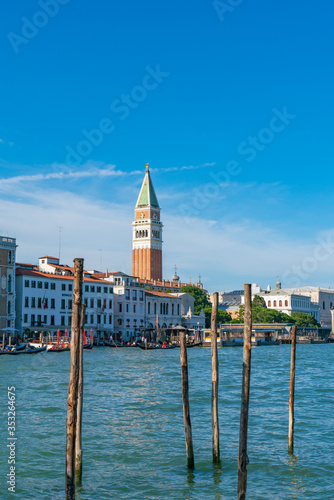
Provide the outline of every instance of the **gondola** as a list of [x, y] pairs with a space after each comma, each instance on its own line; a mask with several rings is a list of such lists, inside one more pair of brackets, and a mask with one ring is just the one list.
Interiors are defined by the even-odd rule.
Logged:
[[37, 354], [35, 353], [43, 352], [47, 350], [46, 346], [43, 347], [38, 348], [34, 347], [31, 347], [22, 352], [25, 354]]
[[166, 350], [173, 349], [179, 347], [175, 344], [176, 345], [167, 345], [164, 347], [161, 345], [152, 345], [146, 344], [148, 345], [136, 343], [136, 346], [144, 350]]
[[88, 344], [83, 344], [83, 349], [85, 350], [89, 350], [93, 348], [93, 345], [90, 343], [86, 343]]
[[70, 351], [70, 347], [54, 347], [47, 350], [48, 353], [53, 352], [59, 352]]

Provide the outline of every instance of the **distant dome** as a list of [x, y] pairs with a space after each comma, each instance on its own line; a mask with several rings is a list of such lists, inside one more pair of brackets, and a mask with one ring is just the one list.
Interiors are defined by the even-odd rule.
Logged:
[[281, 289], [281, 283], [279, 279], [279, 276], [278, 279], [276, 283], [276, 289]]
[[177, 274], [177, 268], [175, 265], [174, 271], [175, 269], [175, 274], [173, 275], [172, 280], [174, 282], [179, 282], [180, 280], [179, 276]]

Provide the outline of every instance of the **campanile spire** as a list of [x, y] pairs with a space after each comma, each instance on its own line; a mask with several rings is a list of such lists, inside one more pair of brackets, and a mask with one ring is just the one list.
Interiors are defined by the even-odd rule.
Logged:
[[149, 166], [147, 162], [145, 175], [137, 201], [135, 208], [135, 219], [133, 223], [133, 257], [132, 274], [140, 278], [145, 278], [149, 280], [162, 280], [162, 231], [163, 225], [160, 220], [160, 208], [150, 175]]

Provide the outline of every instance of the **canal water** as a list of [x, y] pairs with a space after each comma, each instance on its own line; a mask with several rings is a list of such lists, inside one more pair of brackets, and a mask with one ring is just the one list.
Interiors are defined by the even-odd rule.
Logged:
[[[219, 348], [219, 405], [221, 466], [212, 466], [211, 437], [211, 367], [210, 348], [188, 349], [190, 402], [195, 458], [195, 471], [187, 471], [182, 408], [179, 350], [143, 351], [137, 348], [121, 349], [104, 347], [84, 352], [83, 485], [77, 492], [77, 499], [151, 499], [200, 500], [236, 499], [242, 361], [242, 348]], [[297, 345], [295, 424], [295, 455], [289, 456], [287, 452], [290, 345], [255, 347], [252, 351], [252, 364], [248, 445], [249, 464], [247, 498], [254, 500], [271, 499], [334, 499], [334, 433], [333, 390], [334, 344], [320, 345]], [[1, 409], [0, 494], [1, 499], [64, 499], [65, 475], [66, 410], [70, 355], [66, 352], [0, 357], [0, 405]], [[14, 386], [16, 395], [16, 495], [7, 491], [6, 476], [9, 472], [7, 440], [7, 386]]]

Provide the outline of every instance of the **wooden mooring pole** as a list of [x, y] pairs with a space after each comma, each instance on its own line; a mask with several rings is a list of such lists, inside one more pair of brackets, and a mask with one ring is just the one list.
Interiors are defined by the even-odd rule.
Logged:
[[181, 366], [182, 388], [183, 408], [184, 420], [185, 436], [186, 444], [187, 460], [187, 464], [188, 468], [193, 469], [194, 467], [194, 458], [192, 438], [192, 433], [191, 424], [189, 403], [188, 382], [187, 350], [186, 349], [186, 335], [185, 330], [180, 330], [180, 350]]
[[213, 463], [219, 463], [220, 459], [219, 438], [218, 402], [218, 364], [217, 341], [217, 326], [218, 304], [218, 294], [216, 291], [213, 295], [211, 322], [211, 347], [212, 369], [212, 396], [211, 400], [212, 420], [212, 437], [213, 459]]
[[251, 286], [252, 285], [246, 283], [244, 286], [244, 299], [245, 303], [244, 322], [244, 336], [243, 359], [242, 387], [241, 402], [240, 424], [239, 441], [238, 470], [238, 477], [237, 500], [245, 500], [246, 496], [247, 482], [247, 466], [248, 462], [247, 449], [248, 413], [249, 409], [250, 376], [251, 368], [251, 342], [252, 320]]
[[290, 379], [290, 383], [289, 406], [289, 423], [288, 446], [288, 452], [293, 455], [293, 450], [294, 444], [293, 440], [294, 428], [294, 404], [295, 382], [295, 369], [296, 347], [296, 336], [297, 328], [295, 324], [292, 328], [291, 341], [291, 356]]
[[72, 311], [71, 340], [70, 373], [68, 393], [67, 414], [67, 430], [66, 453], [66, 492], [65, 496], [66, 500], [75, 500], [75, 439], [76, 431], [77, 409], [78, 386], [79, 378], [79, 341], [80, 321], [82, 298], [83, 264], [83, 259], [77, 258], [74, 261], [74, 283]]
[[77, 410], [76, 432], [75, 443], [75, 477], [77, 486], [81, 484], [82, 474], [82, 420], [83, 398], [83, 349], [84, 337], [85, 315], [86, 304], [81, 304], [80, 319], [79, 347], [79, 372], [78, 387]]

